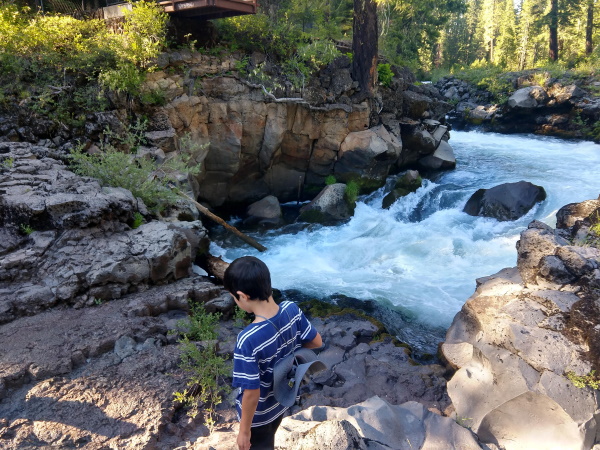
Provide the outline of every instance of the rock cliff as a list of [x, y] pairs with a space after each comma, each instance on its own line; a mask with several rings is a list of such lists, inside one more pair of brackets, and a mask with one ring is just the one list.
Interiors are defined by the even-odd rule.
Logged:
[[[331, 174], [343, 183], [354, 177], [370, 188], [382, 186], [387, 175], [423, 160], [422, 168], [434, 170], [452, 168], [454, 159], [451, 148], [444, 142], [444, 168], [437, 158], [432, 161], [424, 158], [435, 153], [440, 143], [449, 139], [448, 128], [444, 125], [446, 112], [451, 109], [434, 87], [413, 85], [414, 76], [407, 71], [396, 71], [390, 87], [380, 87], [376, 98], [368, 101], [358, 92], [357, 83], [352, 80], [348, 57], [341, 57], [320, 71], [301, 92], [290, 89], [275, 89], [275, 95], [289, 95], [280, 99], [253, 81], [241, 67], [244, 54], [213, 56], [181, 50], [163, 54], [159, 59], [159, 70], [149, 74], [141, 91], [153, 101], [132, 103], [127, 96], [111, 93], [112, 110], [87, 115], [82, 131], [41, 127], [39, 117], [20, 109], [0, 117], [0, 140], [28, 142], [68, 152], [76, 140], [83, 142], [88, 150], [97, 151], [96, 144], [106, 138], [105, 129], [117, 134], [129, 129], [132, 115], [149, 119], [143, 152], [161, 160], [180, 149], [183, 137], [189, 135], [196, 144], [208, 144], [208, 151], [200, 154], [194, 163], [203, 165], [201, 173], [189, 183], [196, 198], [215, 206], [231, 203], [248, 204], [272, 194], [282, 202], [314, 197], [324, 185], [325, 178]], [[261, 56], [253, 55], [252, 62]]]

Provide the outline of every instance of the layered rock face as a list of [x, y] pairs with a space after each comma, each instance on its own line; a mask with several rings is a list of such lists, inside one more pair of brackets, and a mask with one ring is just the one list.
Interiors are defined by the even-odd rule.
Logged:
[[484, 443], [508, 449], [589, 449], [597, 442], [599, 405], [598, 391], [589, 388], [578, 388], [566, 375], [582, 377], [599, 368], [600, 333], [597, 326], [600, 316], [600, 253], [597, 234], [589, 229], [594, 220], [592, 211], [598, 211], [600, 201], [596, 200], [580, 205], [567, 205], [557, 214], [561, 219], [557, 230], [534, 220], [523, 233], [517, 245], [518, 263], [516, 268], [505, 269], [493, 276], [478, 280], [477, 290], [456, 316], [441, 351], [451, 367], [457, 370], [448, 383], [448, 392], [459, 418], [463, 418]]
[[138, 229], [131, 229], [134, 212], [147, 213], [143, 202], [124, 189], [101, 187], [97, 181], [80, 177], [69, 171], [62, 162], [49, 156], [49, 149], [24, 143], [0, 143], [0, 154], [3, 162], [0, 189], [0, 323], [5, 323], [25, 315], [31, 315], [58, 304], [90, 306], [100, 301], [119, 298], [128, 293], [145, 290], [151, 285], [160, 285], [190, 276], [192, 265], [201, 242], [206, 240], [206, 232], [200, 222], [177, 223], [153, 222], [141, 225]]
[[[152, 123], [157, 129], [154, 144], [166, 152], [177, 147], [177, 137], [187, 133], [210, 146], [198, 187], [199, 198], [215, 206], [228, 202], [252, 202], [271, 194], [283, 202], [314, 195], [324, 184], [325, 177], [332, 174], [340, 181], [357, 178], [381, 184], [390, 172], [435, 152], [443, 138], [447, 140], [446, 128], [440, 124], [450, 106], [443, 101], [435, 89], [430, 92], [413, 86], [414, 90], [409, 90], [408, 74], [399, 74], [392, 89], [382, 89], [382, 97], [371, 102], [361, 101], [350, 75], [350, 64], [346, 57], [336, 60], [311, 82], [302, 98], [277, 99], [262, 88], [232, 75], [201, 78], [218, 67], [235, 70], [236, 61], [233, 57], [218, 64], [213, 59], [197, 54], [178, 54], [174, 61], [164, 62], [165, 67], [180, 63], [180, 56], [190, 68], [189, 76], [170, 75], [164, 70], [149, 75], [147, 90], [167, 87], [168, 104], [155, 112]], [[401, 140], [420, 132], [426, 133], [432, 140], [425, 147], [414, 140], [404, 147]], [[403, 117], [416, 122], [418, 126], [401, 130], [400, 121]], [[378, 103], [382, 104], [381, 118], [372, 108]], [[428, 130], [420, 121], [428, 118], [430, 122]]]

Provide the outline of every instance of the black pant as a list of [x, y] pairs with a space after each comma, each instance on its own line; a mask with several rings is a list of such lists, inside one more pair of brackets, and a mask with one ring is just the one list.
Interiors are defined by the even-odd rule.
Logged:
[[262, 426], [251, 428], [251, 450], [274, 450], [274, 445], [275, 433], [281, 423], [283, 416], [283, 414], [270, 423]]

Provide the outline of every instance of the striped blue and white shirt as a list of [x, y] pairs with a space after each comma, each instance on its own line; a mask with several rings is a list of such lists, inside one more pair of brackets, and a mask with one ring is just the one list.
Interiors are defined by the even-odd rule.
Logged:
[[[284, 301], [279, 306], [279, 312], [273, 317], [269, 319], [273, 324], [267, 321], [252, 323], [239, 333], [234, 353], [233, 378], [233, 387], [240, 387], [236, 402], [238, 418], [241, 418], [241, 402], [244, 389], [260, 389], [260, 395], [258, 405], [253, 418], [252, 427], [265, 425], [273, 421], [288, 409], [275, 400], [273, 393], [273, 369], [277, 361], [298, 349], [304, 344], [313, 340], [317, 333], [298, 306], [294, 302]], [[273, 323], [279, 329], [279, 334]]]

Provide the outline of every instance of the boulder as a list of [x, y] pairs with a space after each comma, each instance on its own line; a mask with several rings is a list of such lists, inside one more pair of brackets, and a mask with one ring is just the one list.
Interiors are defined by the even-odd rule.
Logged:
[[516, 245], [518, 254], [517, 263], [522, 280], [526, 283], [536, 283], [539, 274], [538, 269], [542, 258], [553, 255], [558, 247], [564, 245], [568, 245], [568, 242], [563, 238], [557, 235], [552, 228], [540, 222], [534, 221], [521, 234], [520, 238]]
[[275, 196], [267, 196], [257, 202], [251, 204], [247, 209], [247, 217], [244, 221], [245, 224], [250, 225], [272, 226], [276, 226], [280, 224], [282, 220], [282, 213], [279, 201]]
[[393, 190], [385, 196], [382, 202], [382, 208], [389, 208], [396, 200], [409, 194], [410, 193], [414, 192], [422, 186], [422, 179], [418, 171], [410, 170], [396, 180]]
[[525, 181], [504, 184], [488, 189], [481, 189], [475, 192], [469, 199], [464, 207], [463, 211], [470, 215], [475, 216], [492, 217], [502, 221], [510, 221], [518, 219], [524, 215], [537, 203], [543, 201], [546, 197], [546, 191], [541, 187]]
[[528, 87], [522, 88], [513, 93], [509, 98], [508, 103], [508, 107], [512, 109], [532, 109], [543, 105], [548, 101], [549, 97], [545, 90], [539, 86], [530, 86]]
[[349, 181], [357, 176], [364, 178], [384, 181], [389, 172], [391, 167], [399, 157], [402, 150], [402, 143], [397, 137], [389, 133], [383, 125], [363, 131], [349, 133], [341, 144], [337, 162], [334, 167], [334, 174], [340, 181]]
[[351, 218], [354, 209], [349, 205], [345, 195], [346, 185], [342, 183], [336, 183], [327, 186], [320, 192], [314, 200], [300, 209], [300, 213], [299, 220], [308, 222], [327, 223], [337, 222]]
[[433, 154], [420, 159], [418, 162], [419, 167], [425, 170], [445, 170], [454, 169], [456, 166], [456, 159], [452, 148], [448, 142], [441, 140], [438, 147]]
[[[376, 396], [348, 408], [321, 407], [315, 406], [283, 420], [281, 427], [276, 436], [276, 444], [282, 448], [323, 449], [356, 449], [369, 448], [403, 450], [421, 449], [428, 450], [443, 448], [480, 449], [475, 436], [468, 430], [460, 426], [453, 420], [428, 411], [423, 405], [416, 402], [407, 402], [400, 405], [393, 405]], [[337, 429], [336, 435], [327, 437], [321, 432]], [[332, 438], [336, 440], [335, 445], [330, 444]], [[344, 440], [338, 444], [337, 439]], [[375, 442], [377, 447], [371, 447]]]
[[499, 447], [508, 450], [544, 450], [548, 449], [565, 450], [581, 450], [583, 444], [578, 426], [558, 404], [547, 396], [530, 392], [526, 392], [508, 401], [485, 416], [478, 430], [478, 436], [482, 442], [494, 444]]
[[577, 221], [581, 221], [587, 218], [598, 210], [600, 210], [600, 200], [588, 200], [580, 203], [571, 203], [560, 208], [556, 215], [557, 219], [557, 228], [562, 229], [569, 228], [575, 225]]
[[563, 86], [559, 84], [557, 84], [550, 89], [549, 92], [554, 98], [559, 105], [568, 102], [575, 103], [587, 94], [584, 90], [573, 84], [567, 86]]

